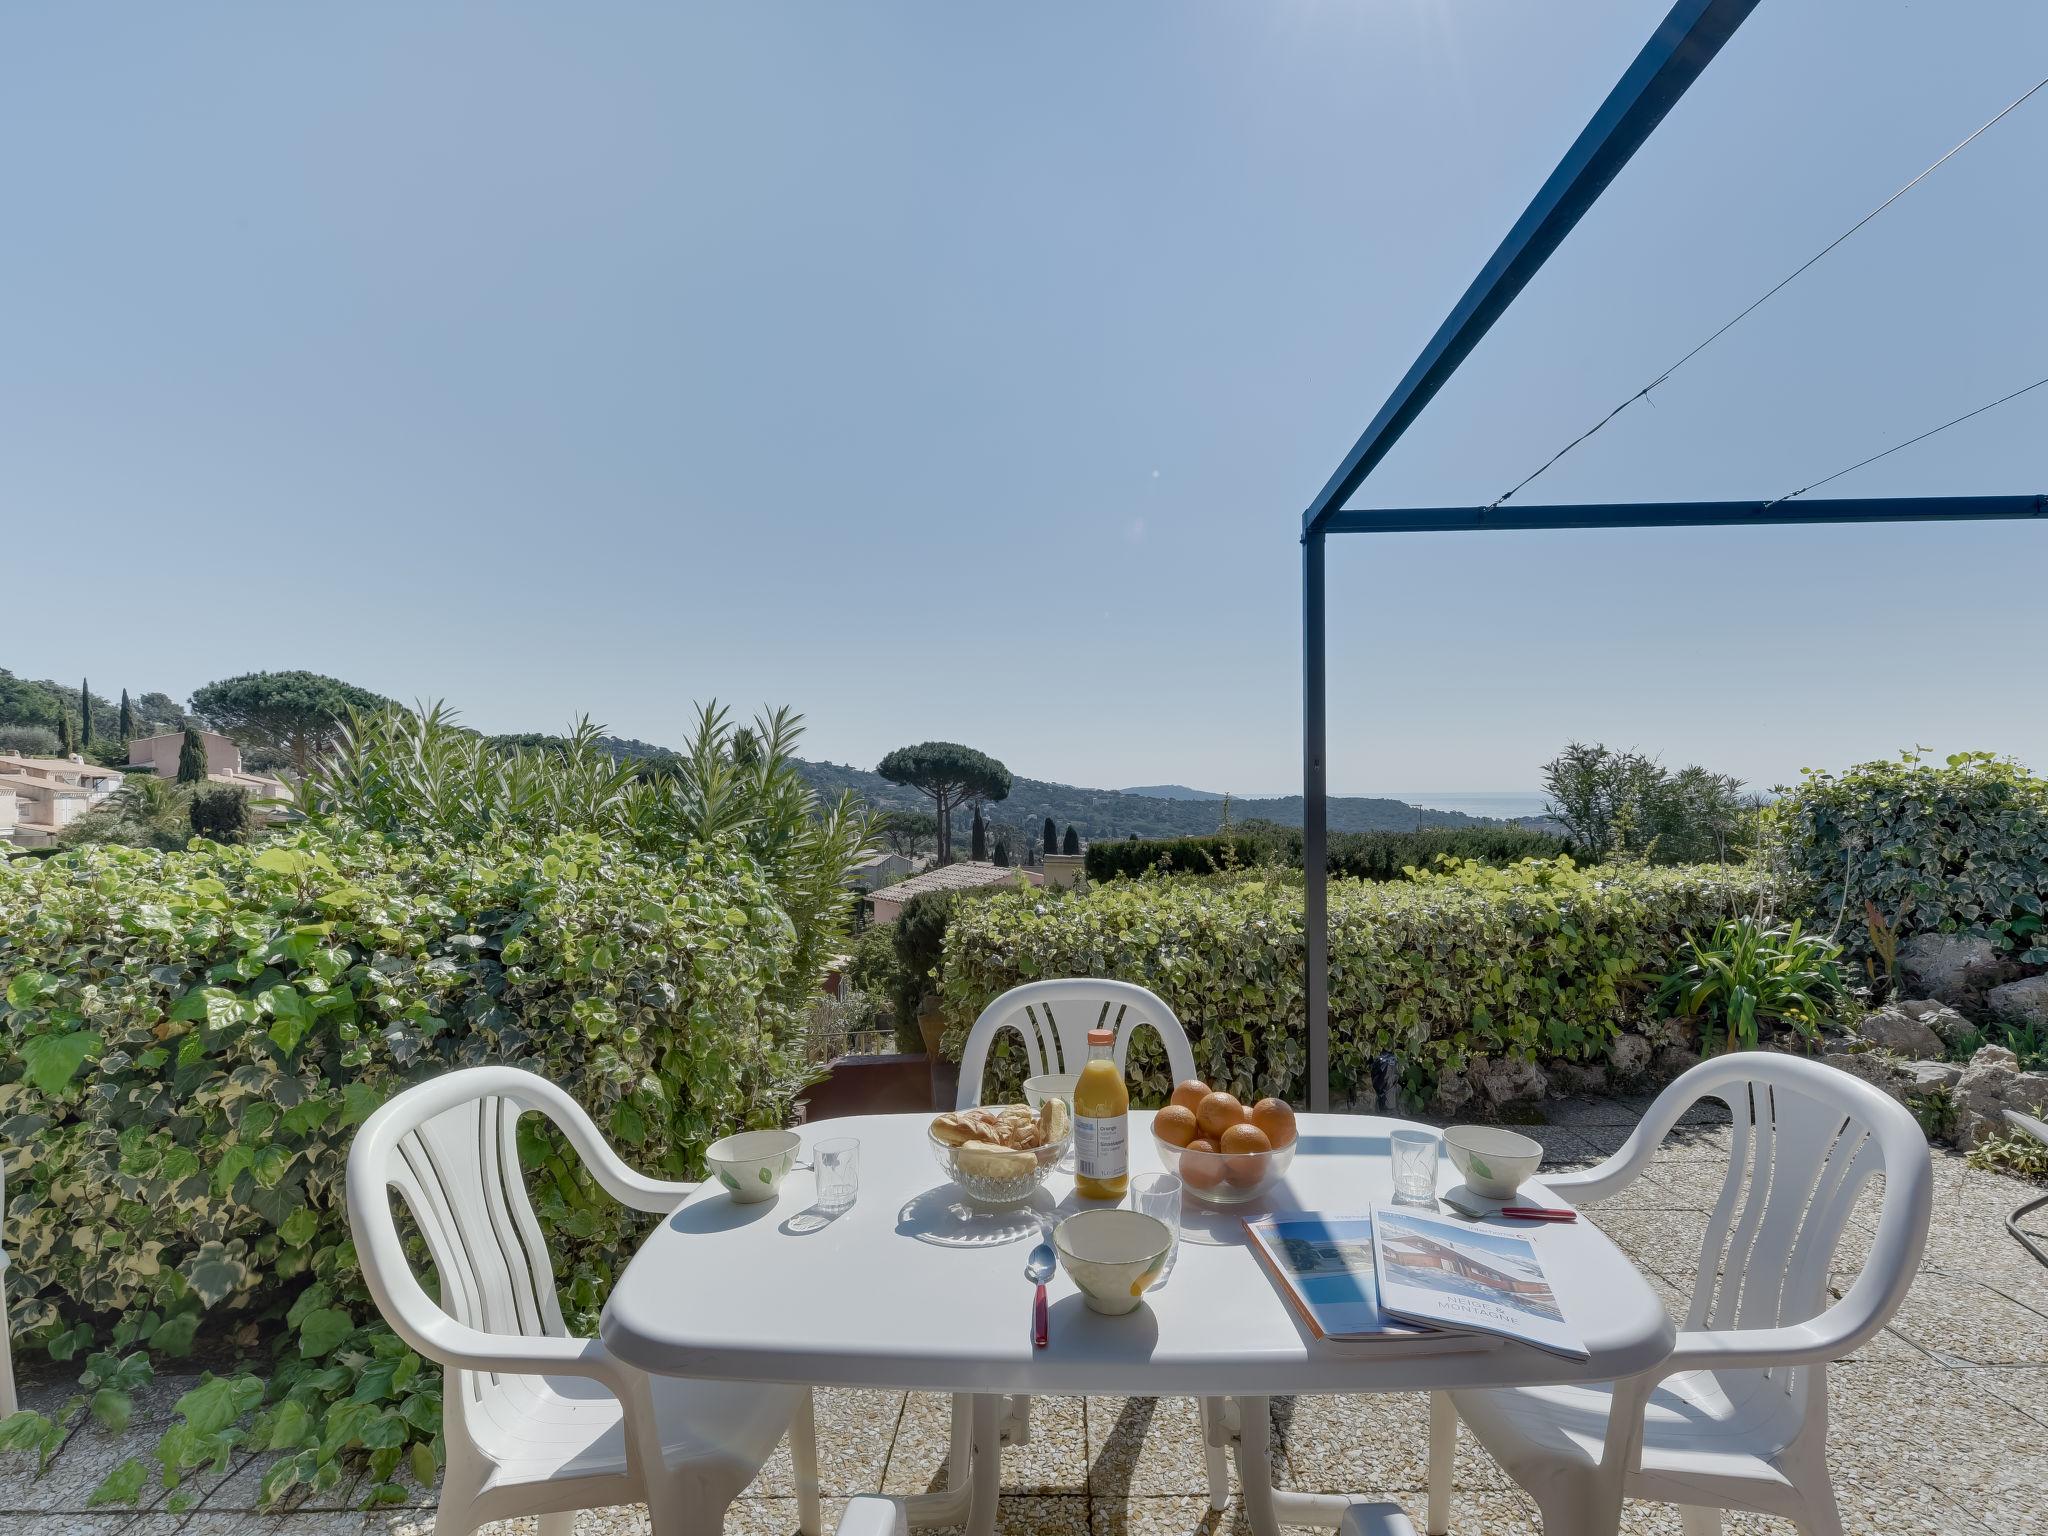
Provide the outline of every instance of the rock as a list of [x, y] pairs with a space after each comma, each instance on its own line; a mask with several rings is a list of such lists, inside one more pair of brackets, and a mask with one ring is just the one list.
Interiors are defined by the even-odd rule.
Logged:
[[1543, 1098], [1548, 1090], [1548, 1080], [1544, 1072], [1533, 1061], [1510, 1057], [1472, 1061], [1467, 1071], [1473, 1087], [1495, 1107], [1515, 1101]]
[[1938, 1001], [1930, 1000], [1898, 1000], [1892, 1006], [1925, 1024], [1939, 1036], [1945, 1045], [1952, 1045], [1974, 1031], [1974, 1027], [1968, 1019], [1954, 1009]]
[[2048, 975], [2037, 975], [1992, 988], [1986, 995], [1986, 1001], [1995, 1013], [2014, 1022], [2048, 1029]]
[[1914, 1093], [1925, 1093], [1954, 1086], [1962, 1074], [1962, 1067], [1954, 1063], [1926, 1060], [1907, 1062], [1895, 1069], [1894, 1076], [1903, 1091]]
[[1640, 1075], [1648, 1066], [1652, 1048], [1650, 1042], [1641, 1036], [1624, 1033], [1616, 1037], [1608, 1046], [1608, 1058], [1611, 1070], [1617, 1079], [1627, 1079]]
[[1700, 1039], [1698, 1020], [1682, 1017], [1670, 1017], [1652, 1022], [1643, 1032], [1653, 1046], [1675, 1046], [1697, 1053]]
[[2020, 1081], [2016, 1055], [2000, 1046], [1984, 1046], [1972, 1058], [1949, 1090], [1958, 1110], [1957, 1144], [1967, 1151], [1987, 1137], [2004, 1133], [2002, 1113], [2009, 1088]]
[[1551, 1093], [1555, 1096], [1567, 1096], [1575, 1094], [1598, 1094], [1605, 1089], [1607, 1077], [1605, 1069], [1597, 1063], [1558, 1061], [1552, 1063], [1547, 1070], [1551, 1081]]
[[1867, 1014], [1857, 1025], [1857, 1034], [1879, 1046], [1910, 1058], [1938, 1057], [1944, 1050], [1944, 1040], [1930, 1025], [1892, 1005]]
[[1431, 1105], [1431, 1112], [1440, 1117], [1452, 1117], [1473, 1098], [1473, 1089], [1465, 1073], [1447, 1072], [1439, 1076], [1434, 1098]]
[[[2048, 1115], [2048, 1072], [2023, 1072], [2006, 1084], [2003, 1099], [2003, 1106], [2040, 1118]], [[2001, 1127], [2001, 1134], [2009, 1129]]]
[[1652, 1059], [1652, 1074], [1661, 1078], [1675, 1078], [1699, 1063], [1701, 1059], [1695, 1050], [1675, 1045], [1665, 1045], [1656, 1050]]
[[1899, 1077], [1894, 1060], [1884, 1050], [1872, 1049], [1859, 1051], [1849, 1050], [1833, 1050], [1825, 1052], [1820, 1059], [1826, 1064], [1872, 1084], [1885, 1092], [1896, 1096], [1899, 1091]]
[[1897, 961], [1900, 970], [1917, 978], [1926, 994], [1949, 1004], [1963, 1000], [1970, 992], [1970, 972], [1985, 970], [1996, 964], [1997, 952], [1989, 939], [1961, 934], [1922, 933], [1910, 937], [1899, 946]]

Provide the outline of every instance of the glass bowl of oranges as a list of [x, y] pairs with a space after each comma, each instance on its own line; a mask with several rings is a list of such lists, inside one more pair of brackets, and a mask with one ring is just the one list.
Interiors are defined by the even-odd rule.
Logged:
[[1285, 1175], [1294, 1157], [1297, 1136], [1294, 1111], [1282, 1100], [1266, 1097], [1247, 1107], [1233, 1093], [1212, 1091], [1206, 1083], [1192, 1079], [1176, 1085], [1170, 1104], [1155, 1113], [1152, 1130], [1162, 1168], [1179, 1175], [1188, 1193], [1214, 1204], [1239, 1204], [1259, 1198]]

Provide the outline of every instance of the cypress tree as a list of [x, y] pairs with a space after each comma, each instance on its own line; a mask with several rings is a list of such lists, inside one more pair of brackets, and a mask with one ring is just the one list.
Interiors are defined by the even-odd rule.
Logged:
[[206, 783], [208, 777], [205, 744], [197, 729], [189, 726], [184, 731], [175, 781], [182, 784]]
[[1010, 846], [1006, 835], [999, 836], [994, 846], [992, 858], [994, 863], [1000, 867], [1007, 867], [1011, 864]]
[[134, 737], [134, 723], [131, 702], [127, 691], [124, 687], [121, 696], [119, 710], [118, 728], [121, 739], [124, 743]]
[[1063, 844], [1063, 852], [1070, 855], [1080, 853], [1080, 842], [1075, 828], [1070, 823], [1066, 829]]
[[971, 826], [971, 858], [976, 861], [985, 861], [988, 857], [987, 833], [980, 806], [976, 805]]
[[80, 716], [82, 724], [81, 740], [83, 745], [89, 748], [93, 741], [92, 703], [89, 688], [89, 681], [82, 679], [80, 694]]
[[71, 716], [68, 710], [60, 711], [59, 734], [59, 756], [69, 758], [78, 751]]
[[1057, 830], [1053, 817], [1048, 816], [1044, 819], [1042, 832], [1043, 852], [1049, 854], [1056, 853], [1059, 849]]

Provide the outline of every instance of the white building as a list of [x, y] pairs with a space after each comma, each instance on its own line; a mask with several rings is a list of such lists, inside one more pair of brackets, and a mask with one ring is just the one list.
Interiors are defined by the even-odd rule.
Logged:
[[86, 762], [81, 758], [36, 758], [0, 753], [0, 835], [22, 847], [43, 847], [54, 841], [58, 832], [122, 786], [122, 772]]

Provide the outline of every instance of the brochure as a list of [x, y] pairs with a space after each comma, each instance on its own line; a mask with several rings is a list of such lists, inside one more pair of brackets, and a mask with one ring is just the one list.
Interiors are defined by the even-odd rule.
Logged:
[[1372, 1227], [1379, 1305], [1390, 1317], [1437, 1327], [1478, 1332], [1523, 1342], [1567, 1358], [1586, 1359], [1588, 1352], [1565, 1318], [1531, 1238], [1399, 1207], [1382, 1206], [1374, 1209]]
[[1373, 1222], [1369, 1216], [1339, 1217], [1305, 1212], [1272, 1215], [1245, 1221], [1254, 1247], [1317, 1337], [1332, 1340], [1445, 1338], [1446, 1331], [1393, 1318], [1381, 1307], [1373, 1253]]

